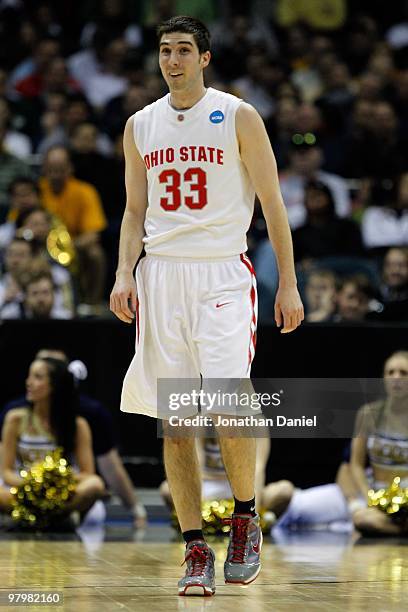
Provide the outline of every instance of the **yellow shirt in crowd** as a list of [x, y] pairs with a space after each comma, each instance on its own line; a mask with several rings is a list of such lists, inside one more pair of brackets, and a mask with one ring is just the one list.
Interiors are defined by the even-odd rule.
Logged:
[[107, 223], [100, 197], [98, 193], [94, 187], [88, 183], [70, 177], [66, 182], [64, 190], [59, 194], [52, 193], [49, 182], [46, 178], [41, 178], [39, 182], [42, 202], [45, 208], [58, 217], [66, 226], [69, 233], [74, 237], [89, 232], [101, 232], [107, 225]]

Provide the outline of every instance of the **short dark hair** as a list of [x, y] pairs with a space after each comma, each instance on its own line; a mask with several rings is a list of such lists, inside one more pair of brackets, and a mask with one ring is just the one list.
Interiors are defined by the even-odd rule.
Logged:
[[12, 196], [17, 185], [23, 184], [30, 185], [35, 192], [36, 192], [38, 196], [40, 192], [39, 187], [37, 181], [27, 176], [20, 175], [22, 176], [18, 176], [12, 180], [8, 187], [8, 194]]
[[159, 42], [164, 34], [178, 32], [192, 34], [195, 42], [196, 43], [200, 54], [210, 50], [210, 33], [206, 26], [198, 19], [188, 16], [181, 15], [173, 17], [161, 23], [157, 28], [157, 35]]
[[35, 270], [29, 274], [28, 274], [26, 280], [25, 278], [23, 283], [25, 292], [27, 292], [28, 287], [33, 284], [35, 284], [43, 280], [49, 281], [54, 291], [55, 287], [52, 275], [50, 271], [42, 270]]

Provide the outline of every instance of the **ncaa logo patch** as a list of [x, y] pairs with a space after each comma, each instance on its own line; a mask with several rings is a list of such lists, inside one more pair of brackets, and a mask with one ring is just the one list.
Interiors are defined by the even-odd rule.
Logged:
[[219, 110], [215, 110], [209, 116], [209, 121], [215, 124], [221, 123], [224, 119], [224, 115], [223, 112]]

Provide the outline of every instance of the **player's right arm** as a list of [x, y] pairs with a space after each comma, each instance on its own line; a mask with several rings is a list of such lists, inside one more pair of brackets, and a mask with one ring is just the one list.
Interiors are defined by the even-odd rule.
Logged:
[[134, 116], [127, 121], [124, 133], [125, 175], [126, 192], [127, 196], [126, 205], [121, 227], [120, 236], [118, 265], [116, 273], [116, 280], [110, 296], [110, 309], [121, 320], [128, 323], [132, 322], [136, 308], [136, 286], [133, 274], [134, 268], [143, 248], [144, 226], [147, 204], [147, 186], [146, 167], [134, 141], [133, 130]]

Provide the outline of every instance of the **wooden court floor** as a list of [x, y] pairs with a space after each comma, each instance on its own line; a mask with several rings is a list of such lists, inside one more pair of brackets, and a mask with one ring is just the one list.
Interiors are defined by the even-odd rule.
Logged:
[[223, 585], [222, 572], [226, 543], [220, 540], [212, 545], [216, 553], [217, 593], [213, 598], [178, 597], [175, 584], [185, 569], [180, 567], [183, 557], [182, 543], [130, 541], [105, 541], [96, 537], [85, 545], [83, 541], [62, 541], [38, 539], [8, 539], [0, 541], [0, 596], [3, 602], [7, 592], [14, 589], [54, 591], [63, 591], [64, 604], [60, 606], [1, 606], [0, 610], [48, 610], [76, 612], [107, 612], [120, 611], [163, 612], [169, 610], [210, 610], [220, 612], [284, 611], [295, 610], [331, 612], [408, 610], [408, 546], [392, 540], [362, 540], [355, 542], [350, 537], [346, 542], [326, 541], [319, 538], [297, 538], [277, 543], [266, 542], [263, 549], [263, 568], [256, 582], [246, 588]]

